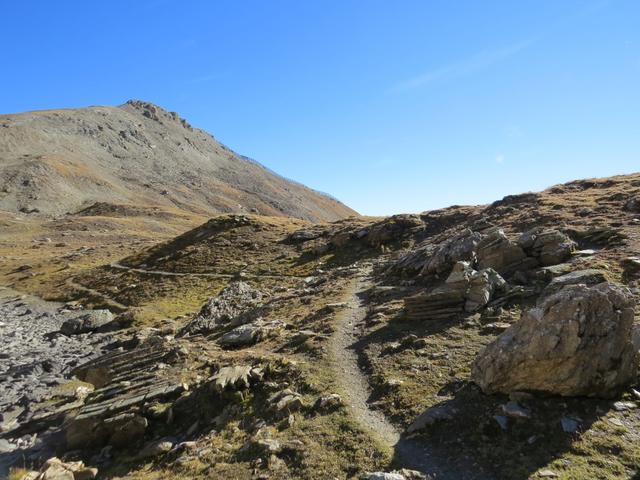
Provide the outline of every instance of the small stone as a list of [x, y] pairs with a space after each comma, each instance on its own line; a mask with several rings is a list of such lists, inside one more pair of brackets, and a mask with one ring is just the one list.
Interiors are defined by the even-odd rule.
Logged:
[[330, 395], [325, 395], [318, 398], [314, 404], [314, 410], [330, 410], [338, 407], [342, 405], [342, 398], [337, 394], [328, 394]]
[[400, 473], [396, 472], [370, 472], [365, 474], [360, 478], [363, 480], [406, 480], [406, 477]]
[[457, 412], [450, 402], [444, 402], [429, 408], [417, 417], [414, 421], [407, 429], [407, 433], [412, 433], [423, 429], [438, 422], [451, 420]]
[[274, 439], [260, 439], [255, 442], [256, 447], [261, 450], [262, 453], [269, 454], [275, 454], [279, 453], [282, 449], [281, 445], [279, 441]]
[[637, 408], [637, 404], [633, 402], [627, 401], [618, 401], [613, 404], [614, 409], [617, 411], [624, 411], [631, 410]]
[[610, 418], [608, 419], [609, 423], [610, 423], [616, 426], [623, 427], [624, 425], [622, 421], [620, 419], [616, 418]]
[[502, 415], [494, 415], [493, 417], [503, 431], [506, 431], [508, 428], [508, 418]]
[[580, 422], [577, 420], [573, 418], [565, 416], [563, 416], [560, 420], [563, 431], [567, 433], [575, 433], [578, 429]]
[[540, 470], [537, 474], [538, 477], [545, 478], [557, 478], [558, 476], [559, 475], [550, 470], [546, 469], [542, 470]]
[[509, 401], [509, 402], [501, 406], [503, 413], [507, 416], [513, 418], [523, 418], [527, 419], [531, 417], [531, 412], [527, 409], [521, 406], [518, 402], [514, 401]]
[[511, 325], [511, 324], [504, 322], [493, 322], [483, 326], [482, 331], [486, 333], [501, 333], [508, 329]]

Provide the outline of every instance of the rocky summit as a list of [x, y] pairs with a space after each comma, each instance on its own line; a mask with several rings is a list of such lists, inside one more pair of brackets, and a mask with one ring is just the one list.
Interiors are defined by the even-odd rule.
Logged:
[[21, 479], [395, 479], [635, 479], [640, 475], [640, 210], [640, 174], [569, 182], [540, 192], [511, 195], [488, 205], [464, 206], [386, 217], [360, 217], [335, 201], [284, 180], [228, 150], [174, 114], [142, 101], [121, 106], [32, 113], [0, 118], [0, 177], [4, 191], [0, 196], [0, 410], [0, 478]]
[[94, 106], [85, 108], [37, 111], [0, 116], [0, 210], [43, 216], [56, 216], [72, 213], [88, 216], [133, 216], [146, 212], [160, 217], [180, 214], [211, 215], [231, 212], [289, 216], [315, 221], [330, 221], [357, 214], [337, 200], [282, 177], [250, 159], [232, 151], [206, 132], [193, 127], [176, 113], [142, 100], [131, 100], [120, 106]]

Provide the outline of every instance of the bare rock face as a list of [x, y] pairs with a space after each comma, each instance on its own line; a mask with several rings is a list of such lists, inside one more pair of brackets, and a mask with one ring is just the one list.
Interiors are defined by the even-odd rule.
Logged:
[[529, 391], [566, 396], [582, 396], [609, 397], [626, 384], [634, 379], [638, 370], [638, 345], [634, 345], [633, 334], [639, 328], [634, 323], [633, 301], [628, 290], [610, 283], [602, 283], [594, 286], [571, 285], [546, 298], [536, 307], [524, 313], [521, 319], [481, 352], [475, 362], [472, 371], [472, 378], [487, 394], [520, 391]]

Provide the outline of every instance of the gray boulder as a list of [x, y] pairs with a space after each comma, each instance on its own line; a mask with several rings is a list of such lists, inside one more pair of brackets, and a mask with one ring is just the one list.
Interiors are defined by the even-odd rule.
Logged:
[[206, 334], [211, 332], [221, 325], [240, 325], [254, 320], [259, 314], [259, 308], [262, 304], [265, 295], [260, 291], [241, 281], [236, 281], [221, 291], [217, 296], [209, 298], [195, 317], [179, 332], [178, 336], [201, 334]]
[[527, 256], [521, 246], [509, 239], [501, 229], [495, 229], [489, 233], [486, 237], [481, 240], [477, 247], [477, 252], [478, 266], [482, 269], [487, 268], [491, 268], [502, 274], [509, 274], [519, 270], [524, 270], [535, 267], [538, 263], [535, 259]]
[[549, 266], [558, 264], [563, 262], [569, 258], [576, 247], [576, 243], [565, 234], [557, 230], [548, 230], [534, 229], [522, 234], [518, 239], [518, 243], [528, 255], [537, 259], [542, 266]]
[[571, 285], [546, 298], [536, 307], [525, 312], [519, 321], [502, 334], [479, 354], [472, 368], [472, 378], [487, 394], [529, 391], [565, 396], [579, 396], [610, 397], [636, 377], [638, 369], [638, 345], [633, 343], [639, 339], [634, 321], [634, 307], [632, 297], [628, 289], [609, 283], [603, 283], [595, 286]]
[[114, 320], [114, 316], [108, 309], [90, 311], [79, 316], [65, 321], [60, 328], [60, 332], [66, 335], [71, 335], [92, 332], [104, 327]]
[[606, 277], [603, 271], [596, 269], [585, 269], [558, 276], [551, 281], [543, 293], [547, 295], [554, 293], [560, 290], [564, 287], [570, 285], [584, 284], [589, 286], [598, 284], [606, 281]]
[[473, 263], [475, 259], [475, 252], [476, 248], [482, 239], [482, 234], [466, 229], [460, 234], [453, 238], [435, 246], [431, 252], [425, 252], [430, 254], [426, 260], [423, 268], [421, 272], [422, 275], [432, 275], [449, 273], [456, 262], [463, 261], [469, 261]]
[[172, 449], [176, 442], [174, 438], [164, 438], [147, 443], [142, 449], [141, 449], [136, 458], [143, 459], [152, 458], [160, 456], [167, 453]]
[[219, 344], [224, 346], [233, 347], [252, 345], [261, 340], [265, 334], [265, 330], [261, 325], [255, 324], [247, 324], [237, 327], [221, 336], [218, 340]]

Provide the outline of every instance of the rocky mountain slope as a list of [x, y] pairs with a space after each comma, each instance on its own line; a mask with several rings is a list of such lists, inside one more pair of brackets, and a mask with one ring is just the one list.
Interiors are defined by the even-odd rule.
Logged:
[[[357, 217], [319, 224], [291, 218], [231, 214], [218, 216], [182, 234], [154, 242], [152, 237], [128, 242], [119, 218], [69, 216], [40, 226], [34, 241], [13, 244], [21, 226], [6, 220], [10, 236], [0, 231], [1, 278], [11, 291], [1, 308], [10, 318], [1, 340], [10, 344], [8, 386], [33, 385], [33, 395], [0, 405], [0, 473], [13, 465], [12, 479], [55, 478], [54, 473], [75, 470], [80, 478], [175, 479], [205, 478], [414, 480], [419, 479], [637, 479], [640, 475], [640, 174], [558, 184], [542, 192], [508, 196], [489, 205], [452, 207], [418, 214], [376, 218]], [[56, 365], [44, 350], [29, 354], [29, 363], [16, 356], [30, 328], [16, 336], [21, 320], [30, 325], [46, 312], [46, 341], [55, 343], [58, 352], [92, 338], [85, 363], [78, 362], [79, 352], [68, 358], [43, 380], [16, 374]], [[15, 298], [15, 291], [36, 291], [57, 303], [32, 305], [33, 297]], [[109, 331], [84, 320], [103, 316], [103, 308], [114, 312]]]
[[357, 213], [330, 197], [279, 176], [251, 160], [234, 153], [204, 131], [194, 128], [174, 112], [168, 112], [150, 103], [133, 100], [118, 107], [100, 106], [77, 109], [37, 111], [0, 116], [0, 210], [57, 216], [87, 208], [98, 202], [100, 211], [122, 208], [120, 204], [158, 207], [205, 215], [234, 212], [254, 213], [276, 216], [289, 216], [314, 221], [331, 221]]

